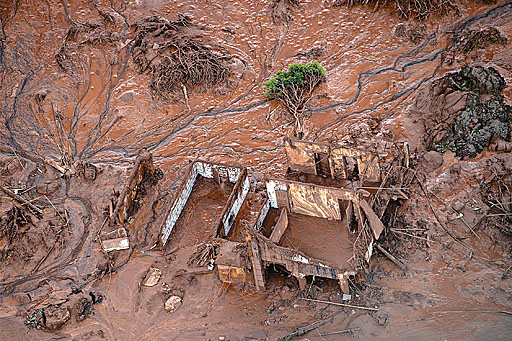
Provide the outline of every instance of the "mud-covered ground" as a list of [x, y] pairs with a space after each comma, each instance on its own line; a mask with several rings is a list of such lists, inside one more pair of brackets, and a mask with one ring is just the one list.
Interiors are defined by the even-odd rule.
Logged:
[[[458, 10], [420, 22], [408, 21], [397, 15], [393, 7], [336, 6], [330, 1], [285, 1], [238, 2], [218, 0], [198, 1], [19, 1], [3, 1], [0, 8], [0, 114], [0, 185], [12, 193], [0, 192], [0, 336], [9, 339], [275, 339], [316, 321], [325, 322], [302, 337], [310, 339], [509, 339], [512, 331], [512, 308], [511, 201], [512, 147], [509, 142], [512, 98], [512, 3], [461, 1]], [[215, 271], [188, 262], [204, 236], [175, 232], [175, 239], [163, 249], [155, 245], [171, 199], [188, 163], [199, 158], [247, 165], [253, 188], [234, 228], [232, 239], [243, 240], [243, 226], [251, 226], [263, 201], [261, 187], [266, 176], [283, 177], [287, 169], [283, 140], [294, 135], [294, 122], [278, 104], [265, 100], [262, 82], [294, 62], [306, 62], [317, 60], [327, 71], [326, 81], [317, 89], [305, 112], [304, 139], [315, 142], [339, 141], [357, 145], [365, 142], [378, 147], [393, 141], [408, 141], [416, 178], [384, 235], [384, 245], [409, 268], [403, 272], [378, 252], [372, 259], [369, 270], [351, 283], [352, 305], [379, 308], [374, 311], [331, 306], [302, 299], [309, 298], [342, 302], [338, 284], [322, 279], [308, 282], [305, 293], [299, 292], [297, 281], [278, 268], [267, 268], [268, 286], [265, 293], [256, 293], [252, 287], [223, 288]], [[104, 254], [98, 238], [120, 226], [109, 217], [130, 175], [130, 166], [143, 147], [152, 153], [155, 164], [165, 173], [160, 181], [146, 185], [137, 197], [137, 208], [125, 222], [131, 249]], [[196, 207], [186, 207], [187, 218], [177, 226], [188, 227], [214, 220], [216, 212], [196, 212]], [[208, 203], [221, 210], [226, 188], [195, 199], [199, 206]], [[151, 266], [160, 270], [161, 278], [156, 286], [143, 286]], [[178, 296], [182, 305], [168, 313], [163, 305], [170, 296]], [[189, 72], [182, 59], [203, 61], [197, 72]]]

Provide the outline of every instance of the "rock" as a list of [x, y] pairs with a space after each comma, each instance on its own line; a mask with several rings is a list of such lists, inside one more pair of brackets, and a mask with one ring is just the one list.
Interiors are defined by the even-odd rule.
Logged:
[[132, 103], [135, 99], [135, 93], [132, 91], [126, 91], [122, 96], [121, 94], [120, 99], [123, 103], [127, 104]]
[[375, 321], [381, 326], [385, 326], [389, 318], [387, 313], [381, 313], [374, 317]]
[[151, 267], [148, 272], [146, 276], [146, 279], [144, 283], [144, 286], [148, 287], [152, 287], [156, 285], [160, 279], [162, 275], [162, 272], [157, 268]]
[[452, 204], [452, 208], [457, 211], [459, 212], [460, 211], [465, 207], [465, 205], [462, 201], [458, 200], [455, 200]]
[[56, 192], [59, 188], [59, 184], [57, 183], [44, 183], [42, 184], [37, 184], [36, 186], [36, 190], [38, 194], [45, 195], [50, 195]]
[[182, 304], [182, 300], [181, 297], [174, 295], [168, 298], [164, 305], [164, 307], [165, 311], [169, 312], [173, 312], [178, 309], [181, 305]]
[[16, 305], [21, 306], [29, 303], [32, 301], [30, 295], [27, 293], [15, 293], [11, 295], [13, 299], [16, 304]]
[[423, 158], [419, 166], [420, 169], [426, 174], [432, 173], [433, 172], [439, 168], [443, 163], [443, 156], [441, 153], [434, 151], [429, 151], [423, 155]]
[[97, 173], [97, 168], [92, 164], [88, 163], [84, 165], [84, 178], [89, 181], [92, 181], [96, 179]]
[[71, 315], [69, 309], [62, 307], [52, 305], [44, 309], [46, 324], [46, 328], [51, 330], [55, 330], [59, 329], [70, 319]]

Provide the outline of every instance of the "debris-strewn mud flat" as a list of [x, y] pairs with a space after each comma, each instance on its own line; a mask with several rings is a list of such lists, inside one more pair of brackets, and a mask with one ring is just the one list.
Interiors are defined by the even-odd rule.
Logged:
[[[512, 141], [512, 3], [504, 1], [429, 1], [440, 6], [427, 13], [395, 8], [405, 1], [321, 1], [269, 0], [257, 2], [209, 1], [52, 1], [10, 0], [0, 4], [0, 336], [6, 339], [174, 339], [178, 340], [299, 339], [509, 339], [512, 331]], [[319, 79], [302, 96], [298, 107], [267, 99], [263, 83], [295, 63], [315, 65], [319, 64]]]

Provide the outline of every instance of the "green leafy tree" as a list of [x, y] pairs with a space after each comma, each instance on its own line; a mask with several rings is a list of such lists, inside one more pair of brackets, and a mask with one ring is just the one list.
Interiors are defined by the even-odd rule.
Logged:
[[288, 67], [288, 71], [278, 71], [275, 77], [263, 83], [266, 88], [264, 95], [270, 99], [276, 99], [280, 101], [294, 117], [296, 122], [296, 129], [298, 133], [302, 133], [302, 115], [307, 103], [311, 98], [314, 90], [316, 86], [325, 80], [326, 76], [326, 70], [316, 61], [304, 65], [297, 63], [292, 64]]

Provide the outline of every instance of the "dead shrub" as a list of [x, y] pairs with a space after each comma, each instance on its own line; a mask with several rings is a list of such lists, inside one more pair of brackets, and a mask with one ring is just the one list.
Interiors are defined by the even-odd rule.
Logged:
[[151, 89], [155, 98], [176, 100], [180, 98], [184, 85], [193, 87], [200, 86], [207, 89], [219, 84], [228, 82], [228, 78], [233, 74], [230, 63], [234, 57], [226, 49], [214, 44], [202, 35], [198, 26], [194, 25], [188, 17], [179, 15], [178, 20], [172, 22], [158, 16], [152, 16], [143, 19], [136, 24], [136, 34], [133, 53], [134, 62], [139, 66], [139, 72], [143, 73], [148, 69], [151, 76]]
[[423, 20], [432, 15], [443, 15], [450, 11], [458, 11], [455, 1], [449, 0], [335, 0], [333, 6], [352, 6], [356, 4], [370, 5], [371, 4], [377, 8], [382, 5], [384, 6], [390, 3], [393, 3], [397, 11], [402, 17]]

